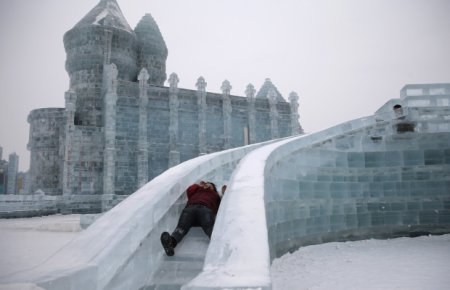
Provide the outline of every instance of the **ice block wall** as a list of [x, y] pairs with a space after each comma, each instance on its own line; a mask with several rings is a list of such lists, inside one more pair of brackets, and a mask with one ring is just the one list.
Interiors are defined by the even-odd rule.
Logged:
[[295, 151], [266, 168], [265, 184], [268, 231], [272, 259], [301, 246], [332, 241], [342, 241], [367, 238], [389, 238], [399, 236], [418, 235], [426, 233], [441, 233], [450, 231], [450, 124], [448, 107], [422, 108], [417, 107], [406, 109], [408, 118], [377, 122], [372, 125], [315, 143]]

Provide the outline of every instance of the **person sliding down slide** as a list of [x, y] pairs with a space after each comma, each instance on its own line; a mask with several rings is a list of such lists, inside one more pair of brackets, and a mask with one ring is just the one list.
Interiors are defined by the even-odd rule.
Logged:
[[[186, 189], [188, 199], [186, 207], [183, 210], [181, 214], [176, 228], [171, 235], [167, 232], [161, 233], [161, 242], [165, 251], [168, 256], [173, 256], [175, 247], [183, 238], [187, 234], [191, 227], [201, 227], [207, 236], [210, 238], [212, 233], [216, 215], [221, 201], [221, 197], [218, 192], [214, 183], [202, 181], [197, 184], [193, 184]], [[227, 186], [223, 185], [221, 191], [223, 196]]]

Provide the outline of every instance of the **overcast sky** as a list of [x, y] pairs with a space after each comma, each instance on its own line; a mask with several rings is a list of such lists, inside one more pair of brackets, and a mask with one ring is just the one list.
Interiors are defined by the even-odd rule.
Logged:
[[[196, 78], [203, 76], [208, 83], [207, 91], [220, 92], [221, 83], [226, 79], [231, 82], [233, 95], [244, 95], [246, 85], [251, 82], [258, 91], [266, 78], [270, 78], [286, 99], [292, 90], [300, 95], [300, 122], [306, 132], [315, 132], [357, 118], [372, 114], [389, 99], [399, 97], [399, 91], [407, 83], [450, 83], [450, 0], [125, 0], [117, 0], [132, 29], [145, 13], [151, 13], [158, 24], [168, 48], [167, 75], [175, 71], [180, 79], [179, 88], [195, 89]], [[66, 57], [63, 45], [63, 34], [70, 29], [100, 1], [97, 0], [0, 0], [0, 144], [3, 148], [3, 159], [7, 159], [10, 153], [15, 152], [20, 156], [20, 170], [27, 170], [29, 166], [29, 153], [26, 147], [29, 131], [27, 116], [32, 109], [64, 106], [64, 92], [69, 88], [69, 79], [64, 67]]]

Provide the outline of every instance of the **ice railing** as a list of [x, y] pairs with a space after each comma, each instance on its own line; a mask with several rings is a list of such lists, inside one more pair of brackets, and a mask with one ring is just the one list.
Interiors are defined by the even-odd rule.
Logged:
[[163, 252], [159, 239], [161, 232], [174, 228], [186, 199], [184, 192], [189, 185], [203, 179], [212, 181], [219, 185], [227, 183], [232, 172], [240, 160], [251, 151], [274, 141], [263, 142], [201, 156], [190, 160], [171, 168], [152, 180], [102, 216], [88, 228], [48, 259], [44, 263], [3, 278], [0, 283], [16, 283], [31, 282], [48, 290], [73, 289], [93, 290], [98, 289], [139, 289], [147, 284], [163, 260]]
[[[328, 141], [339, 136], [381, 126], [390, 130], [398, 117], [392, 112], [386, 112], [350, 121], [317, 133], [297, 137], [281, 141], [256, 149], [243, 158], [233, 173], [227, 192], [223, 199], [217, 218], [214, 232], [206, 256], [203, 270], [199, 275], [181, 289], [271, 289], [270, 266], [271, 259], [270, 254], [264, 196], [265, 186], [265, 176], [270, 168], [279, 161], [304, 148], [308, 148]], [[423, 110], [414, 108], [410, 111], [409, 107], [405, 112], [414, 114], [420, 121]], [[440, 114], [441, 110], [434, 107], [438, 119], [447, 113]]]

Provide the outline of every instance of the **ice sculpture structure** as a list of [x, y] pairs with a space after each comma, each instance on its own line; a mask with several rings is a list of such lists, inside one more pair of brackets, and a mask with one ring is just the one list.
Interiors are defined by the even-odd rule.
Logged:
[[[271, 289], [270, 264], [274, 258], [305, 245], [335, 241], [446, 233], [450, 232], [450, 85], [434, 86], [408, 87], [403, 88], [402, 98], [389, 101], [372, 116], [353, 120], [317, 133], [241, 147], [198, 157], [170, 169], [150, 182], [105, 214], [79, 236], [40, 267], [8, 278], [0, 283], [30, 282], [44, 289], [193, 289]], [[209, 246], [203, 234], [195, 231], [177, 248], [175, 257], [165, 257], [159, 242], [160, 232], [173, 228], [185, 201], [184, 189], [190, 184], [201, 179], [209, 179], [219, 184], [228, 183], [228, 189], [221, 206]]]

